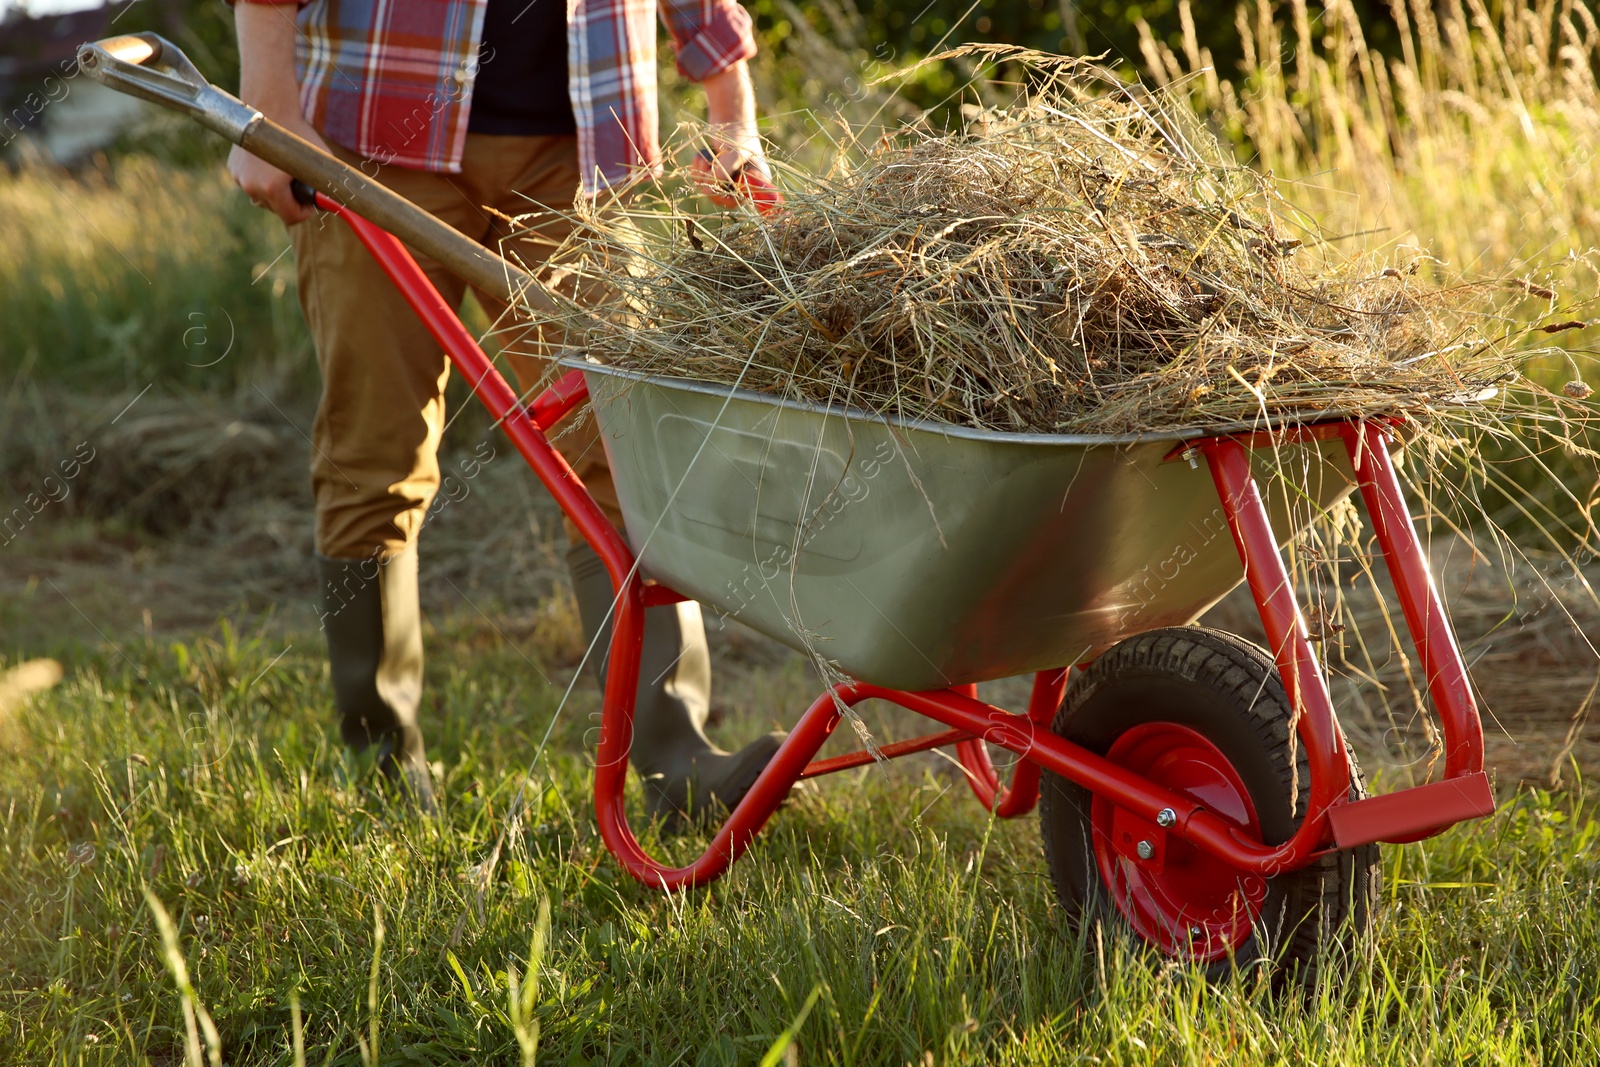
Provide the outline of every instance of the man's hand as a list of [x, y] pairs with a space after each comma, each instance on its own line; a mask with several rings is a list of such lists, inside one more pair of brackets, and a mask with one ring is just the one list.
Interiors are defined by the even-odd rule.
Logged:
[[[312, 217], [316, 209], [301, 204], [293, 198], [290, 188], [292, 179], [289, 174], [236, 146], [229, 153], [228, 170], [237, 184], [255, 204], [271, 210], [287, 225], [293, 225]], [[326, 149], [326, 144], [311, 126], [302, 119], [285, 121], [274, 119], [282, 126], [320, 148]]]
[[[326, 143], [301, 114], [294, 56], [296, 27], [293, 6], [242, 2], [234, 7], [241, 63], [240, 98], [261, 112], [264, 116], [326, 151]], [[228, 170], [236, 182], [254, 203], [272, 210], [288, 226], [311, 218], [315, 210], [295, 201], [290, 190], [291, 176], [235, 146], [229, 153]]]
[[754, 95], [746, 61], [739, 61], [722, 72], [706, 79], [704, 83], [708, 109], [710, 151], [696, 156], [691, 165], [691, 174], [704, 195], [721, 206], [732, 206], [727, 193], [737, 178], [753, 179], [750, 184], [767, 187], [773, 198], [767, 202], [782, 202], [774, 190], [770, 189], [770, 174], [757, 130]]

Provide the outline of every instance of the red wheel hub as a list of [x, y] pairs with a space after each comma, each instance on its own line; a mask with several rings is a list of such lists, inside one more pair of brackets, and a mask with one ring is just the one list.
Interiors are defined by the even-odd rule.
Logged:
[[[1140, 936], [1175, 958], [1203, 961], [1220, 960], [1246, 943], [1265, 897], [1266, 885], [1261, 876], [1239, 870], [1200, 851], [1159, 826], [1121, 809], [1098, 795], [1093, 797], [1090, 812], [1096, 862], [1100, 876], [1116, 907]], [[1259, 841], [1260, 830], [1253, 802], [1235, 769], [1219, 749], [1196, 730], [1173, 722], [1150, 722], [1133, 727], [1118, 738], [1107, 753], [1108, 760], [1188, 797]]]

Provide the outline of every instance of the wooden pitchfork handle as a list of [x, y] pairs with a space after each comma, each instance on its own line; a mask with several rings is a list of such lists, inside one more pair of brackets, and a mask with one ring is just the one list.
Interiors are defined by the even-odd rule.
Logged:
[[138, 33], [81, 45], [76, 56], [81, 70], [95, 80], [111, 88], [184, 113], [264, 161], [279, 168], [400, 239], [477, 288], [513, 306], [521, 306], [537, 318], [555, 317], [562, 309], [533, 276], [362, 173], [263, 116], [260, 112], [210, 84], [177, 47], [154, 33]]

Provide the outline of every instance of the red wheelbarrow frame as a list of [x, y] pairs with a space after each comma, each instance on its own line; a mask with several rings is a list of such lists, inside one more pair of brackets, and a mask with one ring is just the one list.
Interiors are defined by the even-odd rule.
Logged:
[[[1195, 439], [1176, 446], [1168, 460], [1204, 458], [1212, 475], [1308, 756], [1311, 782], [1307, 815], [1289, 841], [1269, 847], [1186, 797], [1054, 734], [1049, 727], [1066, 691], [1069, 667], [1037, 673], [1027, 714], [1017, 715], [976, 699], [976, 685], [910, 693], [852, 681], [833, 686], [818, 697], [701, 855], [686, 867], [668, 867], [645, 853], [626, 822], [624, 792], [646, 608], [686, 598], [641, 576], [632, 551], [545, 434], [589, 397], [582, 373], [574, 370], [525, 406], [396, 238], [318, 193], [317, 206], [342, 218], [378, 261], [567, 516], [603, 561], [616, 593], [595, 778], [595, 806], [601, 837], [614, 856], [642, 883], [666, 889], [703, 885], [717, 878], [749, 845], [797, 781], [933, 748], [954, 745], [978, 799], [998, 817], [1011, 818], [1034, 809], [1042, 769], [1051, 771], [1114, 803], [1161, 857], [1165, 835], [1174, 834], [1238, 870], [1268, 876], [1303, 866], [1322, 852], [1376, 842], [1413, 842], [1494, 810], [1492, 790], [1483, 769], [1483, 733], [1468, 676], [1386, 447], [1387, 423], [1355, 420]], [[1348, 761], [1329, 693], [1251, 467], [1248, 450], [1278, 443], [1336, 438], [1343, 441], [1426, 677], [1444, 737], [1444, 776], [1440, 781], [1351, 802]], [[888, 700], [947, 726], [945, 731], [823, 760], [813, 759], [840, 721], [841, 709], [867, 699]], [[1003, 788], [983, 746], [986, 741], [1020, 756], [1009, 786]]]

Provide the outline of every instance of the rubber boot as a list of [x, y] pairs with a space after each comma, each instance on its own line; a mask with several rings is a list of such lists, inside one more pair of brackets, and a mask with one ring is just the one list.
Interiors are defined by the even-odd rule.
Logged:
[[[736, 807], [787, 736], [772, 732], [730, 755], [713, 746], [702, 732], [709, 712], [710, 662], [699, 605], [691, 601], [647, 608], [630, 759], [643, 782], [648, 814], [661, 818], [668, 829], [678, 830], [682, 817], [698, 820]], [[611, 636], [610, 615], [615, 593], [601, 560], [585, 542], [568, 549], [567, 562], [596, 673], [603, 690]]]
[[385, 561], [318, 558], [321, 581], [322, 621], [327, 640], [331, 676], [343, 741], [358, 753], [371, 753], [384, 776], [403, 790], [421, 813], [438, 814], [417, 716], [422, 695], [423, 655], [417, 576], [417, 549], [414, 545]]

